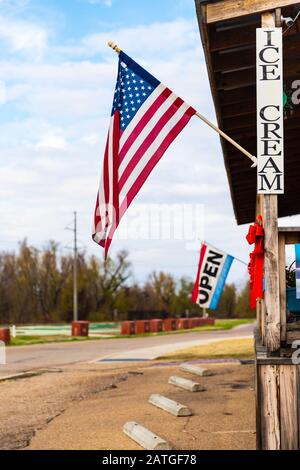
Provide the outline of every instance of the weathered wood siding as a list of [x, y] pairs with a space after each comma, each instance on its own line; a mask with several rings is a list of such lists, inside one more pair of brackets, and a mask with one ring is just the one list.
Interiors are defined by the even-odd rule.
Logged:
[[258, 449], [269, 450], [298, 450], [300, 441], [299, 431], [300, 401], [299, 388], [300, 366], [291, 364], [280, 364], [280, 358], [279, 357], [276, 364], [266, 364], [257, 362], [256, 369], [257, 415], [257, 445]]

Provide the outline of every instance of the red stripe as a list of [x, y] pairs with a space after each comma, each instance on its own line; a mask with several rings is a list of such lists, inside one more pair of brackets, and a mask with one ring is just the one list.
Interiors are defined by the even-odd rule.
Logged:
[[[113, 154], [112, 156], [113, 160], [112, 164], [113, 178], [113, 187], [109, 189], [114, 193], [112, 193], [113, 209], [112, 220], [107, 219], [106, 228], [110, 227], [110, 231], [113, 230], [113, 234], [116, 229], [119, 223], [119, 202], [118, 167], [118, 155], [119, 151], [120, 131], [120, 116], [119, 111], [116, 111], [113, 118], [113, 137], [112, 135], [113, 143]], [[108, 250], [107, 243], [108, 239], [106, 235], [105, 239], [106, 240], [99, 244], [105, 248], [105, 259], [107, 258], [107, 254]], [[107, 212], [108, 215], [108, 209]]]
[[97, 233], [99, 229], [98, 224], [99, 226], [100, 220], [100, 216], [98, 212], [99, 206], [99, 190], [97, 196], [95, 209], [94, 214], [94, 230], [92, 236], [95, 242], [95, 238], [94, 238]]
[[133, 156], [128, 164], [121, 177], [119, 182], [120, 192], [124, 185], [134, 169], [141, 159], [145, 153], [165, 126], [175, 114], [183, 103], [183, 101], [181, 98], [177, 98], [175, 101], [163, 115], [152, 130], [147, 136], [139, 148]]
[[[105, 214], [102, 221], [100, 214], [100, 204], [106, 207], [109, 201], [109, 194], [110, 190], [109, 185], [108, 159], [109, 138], [110, 136], [110, 127], [109, 129], [106, 144], [103, 162], [103, 171], [102, 169], [103, 174], [102, 179], [103, 177], [104, 197], [104, 201], [99, 201], [100, 189], [98, 192], [95, 211], [94, 216], [95, 234], [93, 234], [93, 239], [97, 233], [101, 233], [107, 225], [107, 210], [105, 210]], [[98, 242], [101, 246], [105, 246], [104, 245], [103, 241]], [[113, 124], [111, 122], [110, 126]], [[118, 143], [118, 137], [117, 140]], [[101, 180], [100, 183], [101, 185]]]
[[170, 145], [187, 124], [192, 116], [195, 114], [195, 110], [193, 108], [189, 108], [186, 112], [178, 122], [171, 130], [155, 153], [139, 175], [134, 183], [131, 187], [127, 194], [127, 196], [120, 208], [120, 218], [125, 213], [126, 209], [131, 203], [134, 198], [156, 165]]
[[120, 118], [119, 111], [115, 112], [114, 121], [113, 144], [113, 186], [112, 191], [113, 189], [113, 201], [114, 211], [113, 218], [114, 216], [113, 224], [118, 224], [119, 218], [119, 195], [118, 172], [118, 159], [119, 147], [120, 131], [119, 133], [120, 127]]
[[[100, 208], [99, 210], [100, 203], [99, 199], [100, 189], [98, 192], [95, 209], [94, 218], [95, 234], [93, 234], [93, 240], [97, 233], [102, 232], [103, 228], [103, 222], [100, 215]], [[107, 196], [108, 198], [109, 189], [109, 185], [107, 179], [105, 182], [105, 176], [107, 172], [107, 167], [108, 149], [109, 135], [109, 131], [108, 133], [103, 162], [103, 169], [102, 167], [103, 179], [104, 188], [105, 200]], [[105, 203], [105, 201], [101, 201], [101, 205]], [[100, 179], [100, 183], [101, 185], [101, 181]]]
[[196, 281], [193, 289], [192, 296], [192, 302], [195, 303], [196, 303], [198, 298], [199, 292], [199, 287], [200, 275], [204, 257], [206, 252], [207, 246], [204, 244], [202, 244], [200, 252], [200, 257], [197, 275]]
[[105, 256], [106, 258], [115, 231], [117, 228], [122, 217], [138, 192], [156, 165], [172, 142], [187, 124], [196, 111], [190, 107], [166, 137], [160, 146], [145, 166], [128, 192], [127, 196], [120, 208], [118, 198], [120, 190], [126, 180], [151, 144], [168, 121], [174, 114], [183, 102], [179, 97], [160, 119], [133, 157], [132, 161], [127, 166], [120, 182], [118, 184], [118, 166], [137, 137], [144, 128], [151, 118], [171, 93], [170, 89], [166, 89], [151, 106], [138, 123], [126, 141], [121, 152], [118, 156], [120, 137], [122, 133], [119, 123], [119, 112], [115, 114], [113, 123], [110, 125], [114, 125], [113, 134], [113, 188], [109, 188], [109, 175], [108, 158], [109, 132], [104, 156], [103, 169], [103, 178], [105, 201], [99, 201], [99, 195], [97, 199], [94, 217], [95, 231], [99, 233], [97, 226], [102, 222], [102, 226], [107, 226], [107, 212], [106, 210], [105, 220], [101, 221], [99, 213], [99, 204], [103, 203], [108, 204], [110, 191], [113, 190], [113, 203], [115, 211], [114, 220], [110, 228], [109, 233], [103, 234], [103, 239], [97, 243], [105, 248]]
[[157, 111], [166, 100], [173, 92], [167, 88], [166, 88], [145, 113], [139, 121], [127, 139], [122, 148], [119, 157], [119, 163], [121, 163], [128, 151], [133, 144], [136, 139]]
[[109, 141], [110, 131], [109, 129], [104, 157], [103, 166], [103, 176], [104, 192], [104, 196], [105, 200], [102, 202], [101, 200], [101, 204], [103, 203], [107, 204], [109, 200], [109, 188], [108, 169], [108, 151]]

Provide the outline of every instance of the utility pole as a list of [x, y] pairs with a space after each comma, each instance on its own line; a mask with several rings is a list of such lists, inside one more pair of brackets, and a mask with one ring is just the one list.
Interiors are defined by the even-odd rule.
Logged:
[[77, 262], [78, 256], [77, 235], [77, 213], [78, 212], [74, 211], [74, 217], [73, 228], [72, 228], [68, 226], [64, 229], [74, 232], [73, 258], [73, 319], [74, 321], [78, 321], [78, 297], [77, 276]]
[[77, 276], [77, 256], [78, 252], [77, 245], [77, 213], [75, 210], [74, 215], [74, 251], [73, 272], [73, 319], [74, 321], [78, 321], [78, 297]]

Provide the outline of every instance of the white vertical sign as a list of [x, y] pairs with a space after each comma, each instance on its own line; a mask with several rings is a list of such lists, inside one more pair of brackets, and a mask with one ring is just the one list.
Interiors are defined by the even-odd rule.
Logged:
[[256, 63], [257, 67], [257, 155], [258, 159], [257, 172], [257, 192], [263, 194], [280, 194], [284, 193], [284, 137], [283, 114], [283, 70], [282, 47], [282, 28], [277, 28], [257, 28], [257, 59]]

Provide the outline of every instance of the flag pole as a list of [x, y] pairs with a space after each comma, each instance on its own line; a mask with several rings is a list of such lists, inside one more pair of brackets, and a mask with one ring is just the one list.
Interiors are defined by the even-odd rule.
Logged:
[[[252, 155], [245, 149], [241, 146], [234, 140], [231, 138], [224, 132], [215, 125], [201, 114], [198, 112], [196, 112], [196, 116], [200, 119], [219, 134], [219, 135], [230, 143], [235, 147], [242, 153], [248, 157], [253, 163], [251, 167], [256, 167], [257, 165], [257, 157]], [[108, 46], [112, 48], [117, 54], [120, 54], [121, 50], [113, 41], [109, 41]]]

